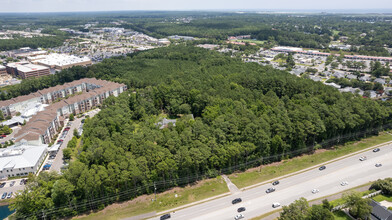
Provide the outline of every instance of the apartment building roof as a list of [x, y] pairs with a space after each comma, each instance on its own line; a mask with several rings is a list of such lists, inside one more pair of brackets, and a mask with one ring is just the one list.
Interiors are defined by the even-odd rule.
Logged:
[[[66, 87], [70, 87], [84, 83], [88, 83], [102, 86], [100, 87], [85, 93], [67, 98], [54, 103], [49, 106], [43, 111], [39, 112], [31, 118], [27, 124], [15, 135], [16, 141], [19, 141], [23, 139], [29, 141], [38, 139], [40, 135], [44, 135], [47, 130], [49, 126], [57, 116], [57, 111], [62, 108], [77, 103], [84, 101], [102, 94], [109, 91], [112, 91], [120, 87], [126, 86], [122, 84], [101, 80], [90, 78], [75, 81], [60, 86], [56, 86], [57, 89], [61, 89], [65, 86]], [[37, 94], [42, 94], [42, 90], [36, 93]], [[49, 91], [57, 91], [52, 89]]]

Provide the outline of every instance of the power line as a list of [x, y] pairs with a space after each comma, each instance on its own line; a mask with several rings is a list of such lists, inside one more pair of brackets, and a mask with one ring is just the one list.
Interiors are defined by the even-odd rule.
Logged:
[[[121, 198], [126, 199], [130, 199], [142, 194], [149, 193], [147, 189], [154, 188], [150, 192], [154, 191], [155, 194], [158, 186], [164, 186], [163, 190], [173, 186], [184, 185], [210, 176], [205, 172], [191, 172], [193, 174], [173, 179], [150, 182], [143, 186], [140, 186], [96, 198], [90, 199], [75, 203], [70, 202], [70, 204], [39, 211], [28, 215], [18, 215], [18, 217], [25, 219], [36, 217], [44, 219], [54, 217], [62, 212], [66, 209], [69, 209], [69, 213], [80, 210], [85, 211], [87, 206], [93, 209], [100, 205], [101, 205], [107, 202], [111, 203], [117, 201], [121, 201]], [[221, 173], [232, 172], [241, 168], [251, 167], [252, 165], [259, 164], [267, 160], [279, 159], [285, 156], [293, 156], [312, 151], [314, 148], [314, 144], [309, 146], [295, 150], [278, 154], [258, 158], [218, 170], [216, 174]], [[392, 127], [392, 123], [375, 128], [362, 130], [357, 132], [333, 137], [318, 144], [321, 146], [325, 146], [337, 142], [343, 141], [347, 139], [374, 132], [386, 129]], [[70, 217], [71, 214], [65, 215]]]

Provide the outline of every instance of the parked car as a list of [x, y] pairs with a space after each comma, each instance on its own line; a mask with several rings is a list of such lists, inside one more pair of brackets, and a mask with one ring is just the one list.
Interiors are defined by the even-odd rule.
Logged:
[[277, 203], [273, 203], [272, 206], [274, 208], [280, 207], [280, 203], [276, 202]]
[[280, 182], [277, 180], [273, 182], [272, 185], [278, 185]]
[[3, 134], [3, 135], [0, 136], [3, 137], [3, 138], [7, 136]]
[[320, 167], [319, 170], [321, 171], [325, 169], [326, 169], [326, 165], [325, 167], [324, 165]]
[[237, 220], [244, 218], [244, 215], [243, 214], [239, 214], [235, 216], [234, 219]]
[[56, 155], [50, 155], [49, 158], [50, 159], [52, 160], [55, 159]]
[[166, 215], [162, 215], [160, 218], [160, 220], [165, 220], [171, 218], [171, 215], [169, 214], [164, 214]]
[[1, 198], [4, 199], [7, 197], [7, 192], [4, 192]]
[[367, 157], [366, 156], [362, 156], [358, 159], [361, 161], [367, 160]]
[[16, 182], [17, 181], [13, 181], [10, 183], [10, 187], [14, 186]]
[[237, 209], [238, 212], [242, 212], [246, 210], [246, 208], [245, 207], [241, 207]]
[[313, 189], [311, 192], [314, 194], [319, 192], [319, 190], [317, 189]]
[[0, 188], [2, 188], [7, 184], [4, 182], [0, 184]]
[[232, 199], [232, 204], [234, 204], [242, 202], [242, 199], [241, 198], [237, 198], [233, 200]]
[[64, 142], [62, 141], [64, 140], [60, 139], [56, 142], [59, 143]]
[[20, 181], [20, 185], [23, 185], [24, 184], [24, 180], [22, 178]]
[[273, 188], [268, 188], [266, 191], [266, 193], [270, 193], [275, 191], [277, 189]]
[[373, 149], [373, 152], [379, 152], [380, 150], [380, 148], [377, 148]]
[[7, 199], [8, 199], [12, 197], [13, 193], [14, 192], [10, 192], [9, 194], [8, 192]]
[[383, 165], [380, 163], [376, 163], [375, 166], [377, 167], [381, 167]]

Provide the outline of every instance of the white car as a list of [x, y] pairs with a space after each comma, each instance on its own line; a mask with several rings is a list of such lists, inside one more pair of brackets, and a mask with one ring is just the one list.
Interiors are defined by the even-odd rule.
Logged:
[[367, 157], [366, 156], [362, 156], [358, 159], [361, 161], [363, 161], [367, 159]]
[[381, 167], [383, 165], [380, 163], [376, 163], [375, 166], [377, 167]]
[[339, 184], [342, 186], [344, 186], [348, 185], [348, 182], [347, 181], [343, 181]]
[[277, 203], [273, 203], [272, 206], [274, 208], [280, 207], [280, 203], [276, 202]]
[[234, 219], [237, 220], [244, 218], [244, 215], [243, 214], [239, 214], [235, 216]]
[[319, 190], [317, 189], [313, 189], [311, 192], [314, 194], [319, 192]]

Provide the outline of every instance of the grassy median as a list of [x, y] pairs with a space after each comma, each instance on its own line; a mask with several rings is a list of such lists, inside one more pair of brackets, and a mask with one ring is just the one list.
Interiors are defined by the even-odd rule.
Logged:
[[76, 217], [79, 219], [94, 220], [103, 220], [120, 219], [128, 217], [140, 215], [146, 213], [157, 211], [157, 212], [167, 210], [218, 195], [225, 193], [229, 191], [224, 180], [220, 177], [217, 178], [206, 180], [200, 182], [192, 186], [188, 186], [183, 188], [177, 187], [163, 193], [157, 194], [157, 201], [155, 202], [151, 200], [154, 199], [154, 195], [144, 195], [130, 201], [114, 204], [107, 207], [103, 210], [96, 213], [93, 213], [87, 216]]
[[298, 171], [345, 155], [380, 144], [390, 141], [392, 141], [392, 135], [388, 133], [384, 132], [379, 135], [363, 139], [360, 141], [352, 142], [348, 142], [345, 144], [336, 146], [332, 149], [328, 150], [322, 150], [314, 154], [310, 155], [305, 155], [273, 164], [267, 165], [257, 168], [253, 168], [245, 172], [241, 173], [236, 173], [229, 176], [232, 182], [239, 188], [241, 188], [269, 180], [273, 180], [275, 178]]

